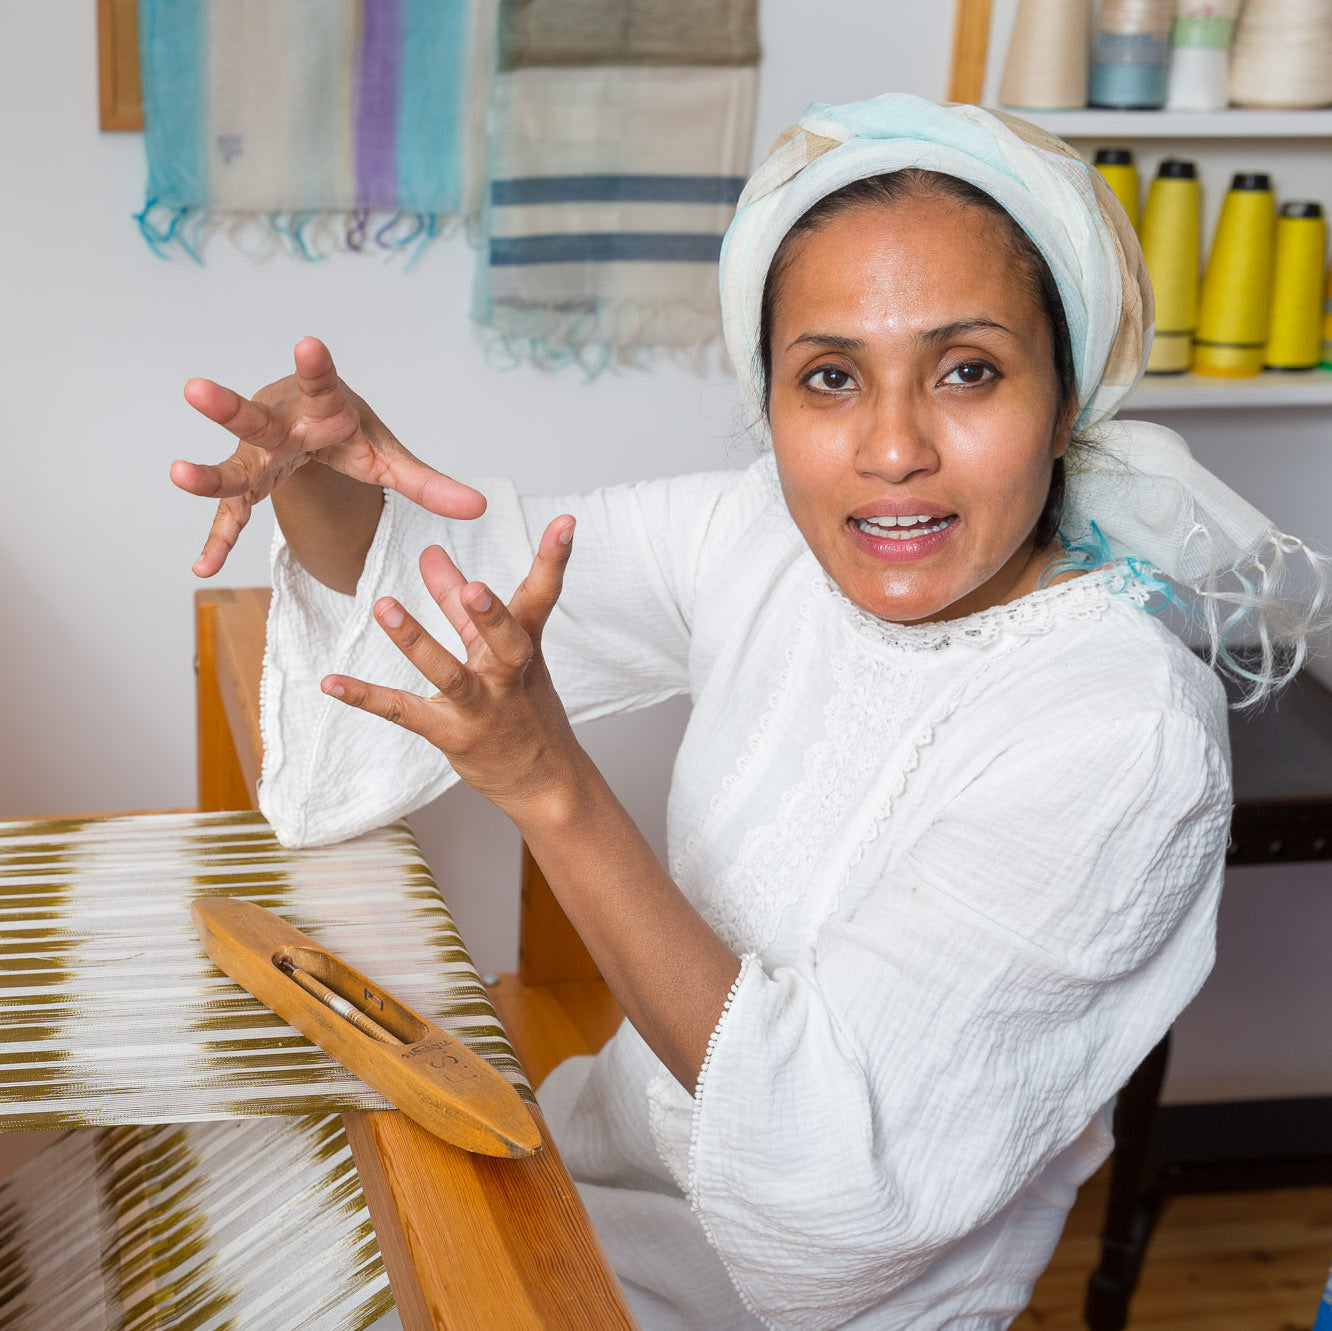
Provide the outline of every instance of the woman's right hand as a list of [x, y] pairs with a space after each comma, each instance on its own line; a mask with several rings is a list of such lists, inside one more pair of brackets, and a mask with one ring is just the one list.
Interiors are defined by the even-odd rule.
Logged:
[[262, 389], [250, 400], [208, 379], [191, 379], [183, 391], [189, 405], [233, 434], [239, 442], [231, 456], [215, 466], [176, 460], [170, 470], [172, 482], [189, 493], [219, 500], [210, 532], [193, 570], [200, 577], [210, 577], [222, 567], [257, 503], [268, 497], [306, 463], [316, 461], [366, 486], [390, 488], [440, 516], [466, 519], [480, 516], [487, 503], [481, 493], [431, 468], [405, 449], [362, 399], [340, 380], [329, 352], [320, 340], [307, 336], [294, 349], [295, 373]]

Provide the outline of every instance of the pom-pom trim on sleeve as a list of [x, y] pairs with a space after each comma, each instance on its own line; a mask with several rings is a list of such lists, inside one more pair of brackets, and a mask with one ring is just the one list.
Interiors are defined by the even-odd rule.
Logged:
[[700, 1202], [697, 1165], [697, 1151], [700, 1133], [700, 1117], [709, 1071], [714, 1053], [734, 1003], [746, 979], [753, 970], [759, 969], [759, 959], [756, 953], [748, 952], [740, 957], [740, 968], [729, 990], [717, 1022], [709, 1038], [694, 1092], [694, 1104], [688, 1160], [688, 1201], [702, 1228], [709, 1244], [717, 1254], [745, 1309], [766, 1327], [773, 1328], [774, 1324], [759, 1311], [742, 1285], [725, 1254], [716, 1243], [709, 1218]]

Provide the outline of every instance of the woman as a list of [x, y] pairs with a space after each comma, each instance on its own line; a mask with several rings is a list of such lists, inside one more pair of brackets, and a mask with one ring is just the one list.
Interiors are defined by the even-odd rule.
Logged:
[[[1308, 617], [1283, 620], [1270, 586], [1226, 582], [1262, 550], [1288, 554], [1293, 544], [1195, 464], [1168, 431], [1104, 422], [1141, 373], [1150, 340], [1151, 297], [1128, 222], [1094, 173], [1060, 144], [1019, 121], [894, 95], [840, 108], [815, 106], [776, 146], [746, 189], [721, 258], [726, 337], [748, 401], [770, 428], [772, 450], [746, 471], [620, 488], [562, 504], [521, 500], [501, 481], [482, 499], [413, 459], [341, 383], [319, 343], [297, 346], [298, 375], [248, 403], [214, 384], [192, 381], [188, 400], [246, 441], [221, 469], [175, 466], [178, 485], [225, 498], [197, 571], [218, 568], [252, 501], [273, 492], [280, 522], [266, 680], [264, 809], [284, 840], [309, 843], [349, 835], [421, 805], [461, 775], [513, 819], [630, 1018], [601, 1055], [557, 1068], [541, 1091], [549, 1120], [636, 1311], [646, 1326], [1003, 1327], [1025, 1304], [1079, 1185], [1108, 1154], [1112, 1096], [1200, 985], [1210, 966], [1230, 802], [1224, 699], [1215, 677], [1142, 606], [1152, 598], [1197, 603], [1217, 661], [1228, 656], [1221, 625], [1243, 611], [1264, 654], [1252, 676], [1259, 694], [1300, 654]], [[694, 707], [672, 780], [668, 874], [580, 749], [568, 723], [689, 690]], [[406, 570], [421, 549], [419, 589]]]

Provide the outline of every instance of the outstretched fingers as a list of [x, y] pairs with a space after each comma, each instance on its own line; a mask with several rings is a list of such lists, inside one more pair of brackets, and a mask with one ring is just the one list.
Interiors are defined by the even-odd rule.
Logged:
[[430, 701], [406, 691], [370, 684], [352, 677], [331, 674], [320, 682], [324, 693], [360, 710], [370, 713], [431, 740], [439, 720]]
[[251, 516], [252, 507], [248, 500], [241, 498], [224, 499], [219, 505], [201, 553], [191, 569], [198, 577], [210, 577], [221, 569]]
[[564, 514], [550, 522], [544, 532], [531, 568], [511, 599], [510, 608], [514, 617], [533, 639], [538, 639], [562, 592], [565, 570], [572, 552], [575, 518]]
[[398, 449], [384, 455], [383, 464], [384, 471], [383, 482], [419, 506], [437, 515], [459, 519], [471, 519], [481, 516], [486, 509], [487, 501], [481, 492], [434, 469], [399, 445]]
[[332, 356], [325, 344], [317, 338], [306, 336], [294, 346], [293, 357], [296, 381], [303, 401], [303, 412], [311, 418], [318, 420], [344, 410], [348, 404], [348, 391], [339, 378]]
[[466, 641], [471, 620], [461, 601], [461, 592], [467, 580], [451, 557], [441, 546], [431, 545], [424, 550], [419, 559], [419, 569], [425, 587], [450, 624]]
[[488, 650], [490, 658], [510, 674], [518, 674], [533, 657], [534, 641], [499, 597], [495, 596], [483, 583], [473, 582], [466, 585], [460, 593], [460, 599], [478, 636]]
[[267, 408], [214, 381], [194, 377], [185, 384], [183, 393], [187, 402], [198, 412], [225, 429], [239, 440], [263, 448], [271, 448], [282, 442], [286, 432]]
[[[254, 445], [261, 452], [249, 454], [250, 461], [262, 467], [267, 464], [267, 457], [284, 442], [285, 432], [266, 408], [210, 380], [191, 379], [183, 390], [187, 401], [204, 416], [227, 429], [242, 444]], [[216, 466], [177, 460], [170, 467], [171, 480], [179, 488], [200, 497], [223, 499], [243, 495], [256, 484], [254, 465], [247, 465], [239, 449]]]
[[475, 681], [468, 669], [419, 624], [398, 601], [390, 597], [383, 597], [375, 603], [374, 612], [377, 621], [394, 644], [435, 688], [440, 696], [450, 701], [465, 703], [472, 695]]

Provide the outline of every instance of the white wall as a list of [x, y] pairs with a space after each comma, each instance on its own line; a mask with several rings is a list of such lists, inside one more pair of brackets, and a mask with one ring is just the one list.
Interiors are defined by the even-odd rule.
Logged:
[[[84, 0], [0, 1], [0, 123], [4, 146], [0, 227], [0, 385], [7, 408], [8, 500], [0, 535], [2, 649], [0, 816], [189, 805], [194, 801], [191, 563], [207, 529], [210, 506], [173, 491], [166, 476], [172, 457], [219, 457], [225, 438], [184, 406], [179, 388], [190, 375], [207, 374], [247, 392], [287, 371], [292, 343], [312, 331], [329, 341], [344, 372], [409, 444], [449, 471], [512, 474], [527, 491], [560, 493], [648, 475], [726, 465], [743, 446], [732, 383], [719, 358], [705, 376], [670, 364], [586, 383], [579, 374], [495, 369], [466, 315], [475, 255], [460, 238], [435, 244], [408, 275], [373, 258], [340, 256], [314, 266], [280, 258], [258, 266], [217, 242], [205, 267], [153, 257], [130, 217], [141, 206], [144, 174], [141, 135], [97, 132], [94, 8]], [[813, 19], [800, 5], [779, 0], [764, 4], [765, 45], [757, 137], [763, 147], [812, 99], [842, 100], [871, 95], [892, 84], [928, 95], [942, 94], [948, 35], [920, 6], [845, 5]], [[497, 967], [513, 963], [518, 844], [501, 818], [463, 791], [418, 825], [479, 963]], [[590, 728], [589, 741], [638, 815], [659, 836], [668, 760], [684, 716], [678, 705], [654, 716]], [[216, 582], [240, 586], [266, 582], [270, 517], [264, 512]]]
[[[526, 490], [567, 491], [652, 474], [718, 466], [747, 455], [730, 377], [719, 368], [702, 376], [670, 364], [584, 383], [578, 374], [494, 369], [466, 314], [474, 255], [459, 238], [436, 244], [409, 273], [350, 255], [311, 266], [281, 259], [258, 266], [216, 243], [205, 267], [153, 258], [130, 221], [143, 196], [141, 137], [97, 132], [93, 7], [84, 0], [0, 0], [0, 191], [0, 399], [5, 403], [5, 502], [0, 529], [0, 818], [66, 811], [188, 806], [194, 801], [191, 564], [208, 525], [207, 505], [173, 491], [166, 472], [172, 457], [216, 458], [225, 445], [220, 433], [185, 408], [178, 388], [198, 373], [250, 390], [286, 371], [291, 343], [312, 331], [331, 343], [344, 373], [407, 442], [442, 467], [464, 474], [506, 471]], [[812, 99], [844, 101], [895, 88], [940, 97], [945, 89], [950, 7], [899, 0], [832, 0], [815, 12], [793, 0], [763, 0], [764, 46], [757, 135], [759, 150]], [[1261, 1031], [1259, 1056], [1235, 1055], [1226, 1018], [1300, 938], [1330, 934], [1332, 899], [1290, 873], [1258, 939], [1246, 925], [1231, 941], [1219, 1008], [1190, 1034], [1185, 1090], [1313, 1086], [1332, 1090], [1332, 1048]], [[415, 823], [480, 966], [500, 968], [513, 964], [518, 843], [505, 823], [468, 792], [454, 792]], [[1234, 418], [1213, 458], [1299, 530], [1328, 539], [1326, 418], [1293, 424]], [[685, 713], [679, 705], [587, 728], [587, 743], [648, 831], [659, 840], [669, 759]], [[227, 586], [264, 583], [270, 520], [262, 514], [217, 582]], [[1282, 997], [1287, 1028], [1321, 995], [1297, 985]]]

